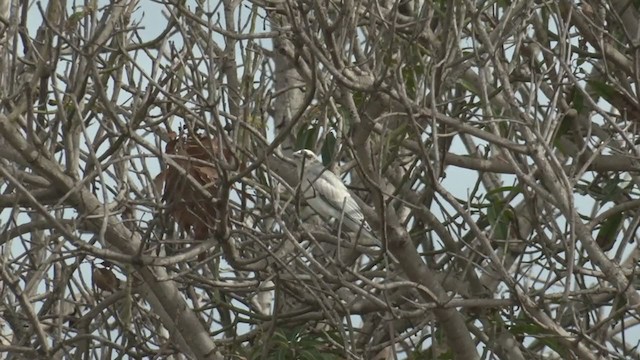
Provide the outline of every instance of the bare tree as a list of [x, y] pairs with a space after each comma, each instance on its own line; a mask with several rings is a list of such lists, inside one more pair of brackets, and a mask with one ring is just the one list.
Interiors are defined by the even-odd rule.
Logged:
[[[308, 0], [189, 2], [89, 1], [83, 4], [54, 0], [46, 4], [4, 1], [0, 5], [0, 162], [2, 220], [0, 270], [1, 351], [9, 358], [130, 358], [286, 359], [619, 359], [640, 358], [635, 274], [640, 256], [635, 239], [640, 220], [638, 126], [640, 18], [636, 2], [622, 0], [544, 1]], [[307, 207], [291, 152], [304, 148], [313, 150], [350, 187], [382, 247], [366, 246], [358, 233], [347, 232], [340, 219], [324, 219]]]

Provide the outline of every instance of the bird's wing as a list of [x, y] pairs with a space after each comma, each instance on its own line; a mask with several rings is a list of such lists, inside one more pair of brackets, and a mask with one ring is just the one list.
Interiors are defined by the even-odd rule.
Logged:
[[322, 201], [328, 205], [335, 212], [332, 214], [325, 214], [339, 219], [343, 217], [352, 222], [357, 227], [361, 226], [364, 220], [363, 214], [359, 206], [341, 180], [330, 171], [326, 170], [320, 173], [312, 171], [308, 174], [306, 180], [313, 192], [304, 189], [306, 193], [310, 198], [306, 200], [311, 203], [314, 202], [312, 197], [318, 197], [317, 201]]

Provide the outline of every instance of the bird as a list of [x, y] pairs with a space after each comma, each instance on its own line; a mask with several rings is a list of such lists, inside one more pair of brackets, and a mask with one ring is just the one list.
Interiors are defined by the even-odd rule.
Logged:
[[324, 218], [335, 219], [351, 232], [362, 235], [377, 244], [379, 243], [370, 226], [366, 221], [361, 208], [343, 182], [339, 177], [322, 165], [315, 153], [307, 149], [302, 149], [293, 154], [301, 178], [301, 190], [307, 204], [319, 215]]

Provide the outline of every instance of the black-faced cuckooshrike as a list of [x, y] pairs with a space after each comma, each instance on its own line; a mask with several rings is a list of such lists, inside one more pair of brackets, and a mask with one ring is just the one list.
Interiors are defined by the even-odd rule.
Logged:
[[311, 150], [303, 149], [292, 154], [297, 161], [298, 170], [301, 177], [301, 188], [304, 198], [309, 206], [322, 217], [335, 219], [348, 230], [371, 240], [371, 244], [381, 244], [373, 233], [371, 228], [364, 218], [363, 212], [351, 193], [339, 177], [324, 167], [315, 154]]

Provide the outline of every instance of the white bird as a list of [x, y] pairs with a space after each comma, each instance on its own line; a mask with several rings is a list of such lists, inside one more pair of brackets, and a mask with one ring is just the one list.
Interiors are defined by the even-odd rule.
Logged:
[[323, 218], [334, 218], [348, 230], [358, 234], [361, 234], [379, 244], [379, 240], [374, 235], [371, 228], [365, 219], [362, 210], [350, 192], [340, 178], [323, 166], [315, 154], [311, 150], [304, 149], [296, 152], [293, 155], [297, 160], [298, 171], [301, 176], [301, 190], [308, 205]]

